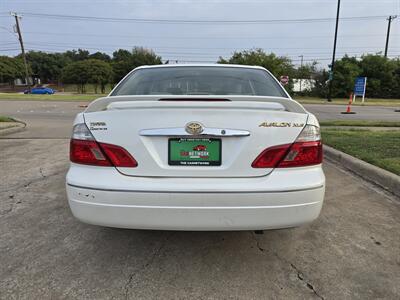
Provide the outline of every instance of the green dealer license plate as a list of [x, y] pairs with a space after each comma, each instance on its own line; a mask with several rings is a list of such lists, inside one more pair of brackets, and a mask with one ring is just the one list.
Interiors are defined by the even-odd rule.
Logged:
[[212, 138], [170, 138], [169, 141], [169, 146], [168, 161], [169, 165], [194, 166], [221, 166], [221, 140]]

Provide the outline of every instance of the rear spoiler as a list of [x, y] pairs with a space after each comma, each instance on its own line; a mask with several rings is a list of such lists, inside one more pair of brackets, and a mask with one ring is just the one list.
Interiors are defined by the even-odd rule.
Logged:
[[[90, 103], [84, 113], [102, 111], [107, 110], [126, 109], [142, 107], [182, 107], [182, 102], [186, 99], [185, 107], [199, 107], [203, 108], [207, 107], [222, 108], [231, 107], [257, 109], [262, 109], [293, 112], [298, 113], [307, 113], [303, 106], [296, 101], [288, 98], [279, 97], [259, 96], [213, 95], [197, 95], [179, 96], [179, 101], [174, 101], [178, 97], [175, 95], [146, 95], [142, 96], [130, 95], [124, 96], [112, 96], [100, 98]], [[237, 102], [233, 106], [231, 102]], [[222, 101], [215, 101], [219, 99]]]

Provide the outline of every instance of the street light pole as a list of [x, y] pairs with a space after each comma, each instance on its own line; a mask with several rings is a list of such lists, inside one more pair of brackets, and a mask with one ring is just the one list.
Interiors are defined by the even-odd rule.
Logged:
[[388, 22], [387, 32], [385, 48], [384, 57], [386, 58], [387, 56], [389, 41], [390, 32], [391, 24], [392, 21], [397, 18], [397, 15], [393, 16], [390, 16], [387, 18]]
[[340, 0], [338, 0], [337, 7], [336, 24], [335, 29], [334, 42], [332, 58], [331, 67], [329, 78], [328, 94], [327, 101], [330, 102], [332, 101], [331, 97], [332, 91], [332, 84], [334, 72], [334, 67], [336, 51], [337, 38], [338, 28], [339, 17], [340, 9]]

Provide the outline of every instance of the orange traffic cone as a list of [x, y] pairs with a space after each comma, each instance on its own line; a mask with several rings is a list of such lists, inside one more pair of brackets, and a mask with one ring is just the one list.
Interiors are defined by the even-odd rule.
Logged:
[[345, 112], [341, 112], [341, 114], [354, 114], [356, 113], [351, 111], [351, 106], [353, 98], [353, 93], [350, 93], [349, 104], [348, 102], [347, 108]]

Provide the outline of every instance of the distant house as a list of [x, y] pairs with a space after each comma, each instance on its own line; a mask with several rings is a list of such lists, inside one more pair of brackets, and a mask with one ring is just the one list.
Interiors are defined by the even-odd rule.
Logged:
[[[25, 80], [25, 78], [18, 78], [14, 80], [14, 85], [17, 86], [24, 86], [26, 85]], [[32, 76], [28, 78], [29, 83], [32, 85], [32, 83], [35, 84], [39, 84], [41, 83], [40, 78], [35, 76]]]
[[311, 91], [315, 86], [316, 81], [313, 79], [293, 79], [293, 91], [296, 92], [302, 92]]
[[[14, 80], [11, 82], [2, 82], [1, 77], [0, 80], [0, 92], [21, 92], [25, 90], [27, 86], [25, 83], [25, 79], [23, 78], [18, 78]], [[40, 78], [33, 76], [28, 78], [29, 81], [31, 86], [37, 85], [40, 84]]]

